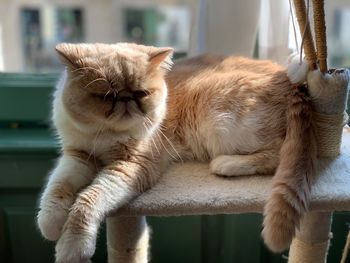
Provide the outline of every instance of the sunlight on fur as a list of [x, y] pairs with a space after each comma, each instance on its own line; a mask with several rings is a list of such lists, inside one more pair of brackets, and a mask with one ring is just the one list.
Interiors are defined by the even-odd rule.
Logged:
[[110, 211], [117, 209], [154, 185], [168, 166], [173, 162], [194, 160], [208, 162], [213, 176], [234, 176], [276, 173], [272, 181], [272, 190], [264, 211], [264, 225], [263, 236], [266, 243], [273, 251], [281, 251], [289, 246], [301, 217], [308, 208], [310, 188], [312, 182], [315, 157], [315, 148], [310, 124], [311, 112], [309, 99], [304, 85], [292, 85], [285, 68], [268, 61], [258, 61], [240, 57], [224, 57], [208, 55], [177, 61], [171, 69], [172, 49], [122, 43], [113, 45], [101, 44], [59, 44], [56, 49], [61, 60], [67, 67], [55, 91], [53, 106], [53, 122], [62, 147], [62, 154], [50, 176], [41, 198], [38, 224], [43, 236], [50, 240], [56, 240], [56, 262], [87, 262], [93, 255], [99, 225]]

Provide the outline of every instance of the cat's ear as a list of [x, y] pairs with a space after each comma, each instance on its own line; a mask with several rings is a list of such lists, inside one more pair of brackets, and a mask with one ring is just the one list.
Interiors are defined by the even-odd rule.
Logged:
[[82, 47], [78, 46], [80, 45], [78, 44], [61, 43], [61, 44], [56, 45], [55, 49], [61, 62], [70, 68], [75, 69], [83, 66], [81, 61], [82, 55]]
[[149, 69], [151, 70], [158, 69], [158, 68], [166, 70], [170, 70], [173, 63], [172, 60], [173, 52], [174, 52], [173, 48], [165, 47], [163, 48], [152, 48], [149, 52]]

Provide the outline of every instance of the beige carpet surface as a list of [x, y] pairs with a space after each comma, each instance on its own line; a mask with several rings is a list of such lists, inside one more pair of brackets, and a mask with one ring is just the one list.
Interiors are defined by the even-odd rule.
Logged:
[[[261, 212], [270, 190], [271, 176], [246, 176], [227, 178], [218, 177], [209, 173], [208, 164], [198, 163], [185, 163], [171, 166], [164, 176], [161, 179], [158, 184], [148, 191], [137, 198], [127, 206], [119, 209], [118, 214], [123, 215], [143, 215], [168, 216], [202, 214], [217, 214], [257, 212]], [[350, 128], [346, 127], [343, 134], [341, 155], [334, 160], [318, 160], [318, 176], [312, 190], [312, 198], [310, 210], [325, 211], [350, 211]]]

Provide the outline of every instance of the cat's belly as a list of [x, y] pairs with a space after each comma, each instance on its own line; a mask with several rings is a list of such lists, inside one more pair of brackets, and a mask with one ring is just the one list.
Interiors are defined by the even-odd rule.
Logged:
[[186, 143], [191, 152], [194, 159], [202, 161], [208, 161], [220, 155], [249, 154], [266, 149], [273, 148], [278, 150], [282, 144], [283, 138], [276, 136], [260, 136], [263, 128], [259, 123], [259, 118], [263, 118], [262, 114], [256, 113], [243, 119], [238, 120], [232, 112], [230, 113], [211, 113], [205, 121], [201, 122], [197, 129], [193, 130], [188, 130], [186, 138]]

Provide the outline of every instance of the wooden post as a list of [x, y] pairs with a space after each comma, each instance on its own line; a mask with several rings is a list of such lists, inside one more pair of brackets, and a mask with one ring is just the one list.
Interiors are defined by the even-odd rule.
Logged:
[[149, 233], [149, 229], [146, 222], [146, 218], [143, 216], [128, 217], [118, 216], [114, 216], [112, 217], [108, 217], [106, 221], [107, 225], [107, 239], [108, 261], [110, 263], [144, 263], [148, 262], [148, 253]]

